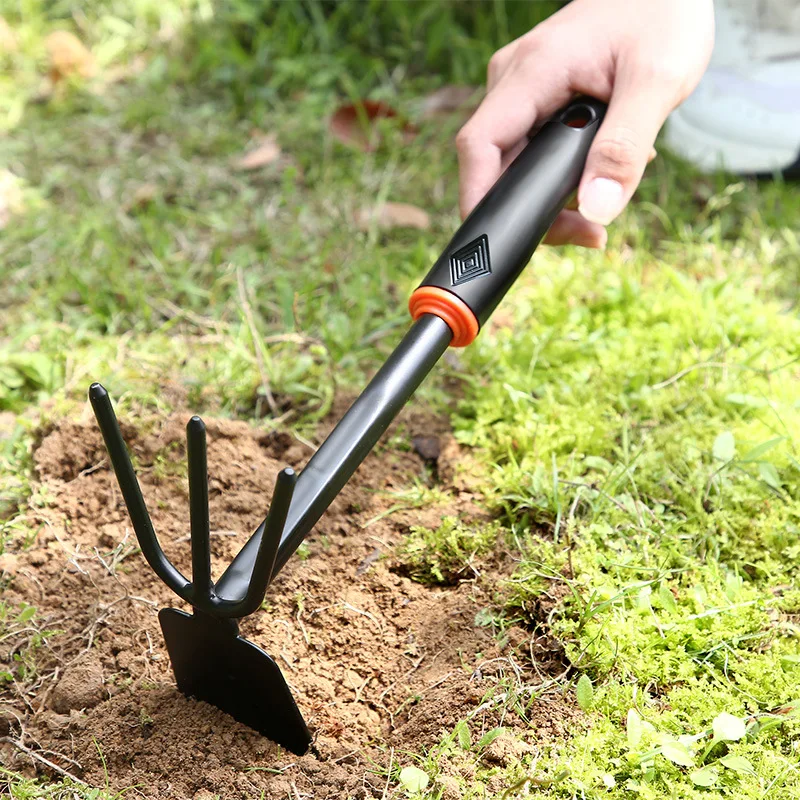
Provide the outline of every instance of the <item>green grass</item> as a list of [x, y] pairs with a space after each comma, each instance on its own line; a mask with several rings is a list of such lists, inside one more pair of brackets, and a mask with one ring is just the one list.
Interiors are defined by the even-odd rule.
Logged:
[[[724, 210], [708, 217], [705, 228], [682, 224], [680, 207], [661, 209], [677, 241], [649, 238], [646, 200], [615, 228], [607, 254], [540, 254], [534, 269], [537, 277], [516, 289], [506, 323], [465, 355], [475, 387], [455, 418], [459, 439], [478, 451], [493, 471], [489, 500], [529, 549], [512, 581], [507, 613], [525, 621], [531, 602], [551, 580], [567, 586], [552, 623], [571, 663], [591, 676], [596, 687], [588, 732], [576, 736], [568, 750], [537, 761], [537, 770], [553, 775], [568, 767], [570, 773], [549, 790], [555, 797], [607, 796], [607, 776], [617, 797], [700, 797], [709, 790], [697, 784], [715, 778], [716, 790], [738, 797], [794, 797], [800, 789], [797, 755], [800, 720], [790, 704], [800, 696], [800, 629], [797, 624], [797, 559], [800, 543], [797, 448], [800, 422], [797, 388], [800, 324], [785, 293], [794, 277], [785, 253], [797, 247], [786, 218], [767, 223], [756, 203], [794, 205], [785, 187], [741, 185], [736, 209], [712, 195], [705, 204], [720, 203]], [[729, 752], [747, 758], [753, 771], [724, 768], [722, 745], [702, 758], [708, 736], [689, 747], [693, 766], [718, 765], [699, 774], [660, 755], [644, 757], [666, 736], [696, 736], [722, 711], [755, 721], [779, 709], [768, 732], [754, 726]], [[631, 748], [624, 720], [632, 708], [655, 727], [648, 740]]]
[[78, 798], [82, 800], [117, 800], [124, 795], [120, 793], [114, 793], [101, 789], [88, 787], [70, 780], [47, 782], [29, 779], [9, 770], [0, 767], [0, 786], [11, 800], [74, 800]]
[[[126, 413], [166, 412], [175, 403], [202, 411], [311, 428], [339, 389], [356, 390], [391, 350], [407, 325], [406, 298], [456, 225], [455, 120], [419, 121], [419, 94], [446, 81], [479, 82], [491, 48], [533, 23], [552, 4], [370, 4], [371, 26], [361, 3], [229, 3], [216, 19], [207, 4], [143, 3], [91, 3], [77, 15], [70, 4], [0, 4], [0, 11], [19, 34], [20, 50], [2, 61], [0, 162], [19, 179], [25, 208], [0, 235], [0, 410], [13, 414], [12, 434], [0, 437], [0, 541], [20, 546], [31, 536], [16, 514], [29, 495], [29, 440], [39, 419], [75, 412], [92, 380], [103, 379]], [[536, 627], [536, 599], [546, 590], [559, 599], [548, 620], [574, 670], [546, 688], [572, 697], [581, 674], [583, 719], [566, 743], [533, 750], [510, 768], [485, 763], [479, 738], [460, 726], [418, 762], [432, 779], [423, 796], [437, 799], [462, 766], [456, 789], [464, 798], [525, 795], [572, 798], [795, 798], [800, 792], [800, 722], [792, 702], [800, 698], [800, 510], [798, 285], [800, 196], [792, 186], [702, 176], [663, 153], [652, 165], [630, 210], [612, 228], [606, 253], [543, 249], [476, 344], [436, 370], [422, 392], [442, 409], [452, 406], [442, 378], [457, 372], [465, 391], [452, 418], [459, 440], [488, 477], [481, 489], [519, 566], [499, 592], [493, 620]], [[447, 523], [440, 530], [417, 529], [396, 556], [423, 581], [458, 581], [475, 555], [492, 548], [499, 531]], [[325, 121], [338, 102], [363, 96], [385, 99], [420, 126], [416, 140], [404, 144], [399, 126], [387, 124], [380, 149], [366, 155], [330, 140]], [[38, 102], [47, 32], [71, 28], [93, 47], [99, 76]], [[377, 198], [414, 203], [431, 212], [430, 231], [359, 231], [353, 212]], [[249, 173], [232, 166], [260, 132], [275, 133], [285, 154], [281, 162]], [[12, 797], [102, 796], [55, 783], [48, 788], [5, 775]], [[746, 736], [710, 746], [714, 721], [723, 712], [747, 721]], [[144, 70], [99, 92], [102, 75], [144, 54]]]

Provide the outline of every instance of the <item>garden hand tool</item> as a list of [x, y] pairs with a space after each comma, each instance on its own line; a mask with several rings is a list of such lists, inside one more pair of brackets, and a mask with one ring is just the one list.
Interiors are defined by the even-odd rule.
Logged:
[[159, 618], [179, 690], [212, 704], [296, 754], [305, 753], [312, 738], [279, 667], [267, 653], [238, 635], [237, 620], [258, 610], [272, 580], [310, 531], [449, 345], [462, 348], [470, 343], [526, 265], [535, 248], [579, 182], [588, 151], [604, 115], [605, 106], [592, 98], [578, 97], [544, 124], [461, 226], [408, 303], [414, 324], [299, 475], [289, 466], [278, 474], [268, 514], [216, 583], [211, 579], [207, 463], [205, 427], [199, 416], [192, 417], [187, 424], [187, 440], [192, 580], [187, 579], [165, 556], [155, 533], [107, 391], [97, 382], [90, 387], [89, 396], [144, 558], [163, 582], [194, 609], [191, 614], [171, 608], [160, 610]]

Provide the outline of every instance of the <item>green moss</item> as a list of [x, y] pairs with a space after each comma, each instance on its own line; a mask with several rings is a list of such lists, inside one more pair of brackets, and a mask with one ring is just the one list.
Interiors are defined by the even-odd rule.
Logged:
[[467, 526], [454, 517], [444, 517], [440, 528], [432, 529], [416, 526], [412, 527], [397, 551], [397, 557], [402, 571], [407, 572], [413, 579], [423, 583], [451, 585], [461, 580], [474, 578], [478, 574], [474, 560], [489, 552], [495, 545], [500, 527], [494, 523]]
[[[755, 263], [750, 243], [702, 245], [690, 237], [678, 259], [688, 262], [705, 249], [724, 262], [725, 275], [688, 275], [650, 257], [616, 250], [560, 260], [543, 251], [537, 258], [538, 281], [525, 281], [509, 303], [510, 320], [465, 355], [473, 372], [490, 376], [461, 402], [456, 436], [491, 468], [492, 502], [515, 532], [522, 561], [510, 580], [509, 611], [530, 615], [552, 580], [562, 587], [549, 618], [572, 663], [592, 676], [594, 687], [589, 731], [574, 736], [566, 750], [538, 764], [548, 775], [569, 767], [570, 776], [547, 790], [555, 796], [681, 798], [708, 796], [708, 789], [692, 782], [690, 770], [660, 755], [632, 765], [625, 729], [627, 711], [637, 707], [658, 736], [696, 736], [719, 714], [760, 715], [798, 699], [800, 646], [794, 614], [800, 540], [797, 445], [800, 428], [796, 368], [800, 321], [752, 281], [774, 285], [781, 267]], [[798, 791], [796, 722], [792, 717], [728, 749], [751, 762], [753, 774], [715, 765], [715, 789], [737, 797], [790, 796]], [[708, 758], [722, 758], [719, 745]], [[695, 752], [695, 770], [704, 766]]]

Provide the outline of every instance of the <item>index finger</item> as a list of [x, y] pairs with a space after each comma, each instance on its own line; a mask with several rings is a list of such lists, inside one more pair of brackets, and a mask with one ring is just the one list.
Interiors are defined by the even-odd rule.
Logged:
[[502, 172], [502, 156], [524, 138], [538, 119], [553, 112], [567, 101], [572, 94], [568, 83], [552, 74], [552, 70], [542, 69], [538, 59], [527, 59], [524, 65], [516, 64], [509, 67], [456, 137], [460, 178], [460, 208], [462, 217], [466, 217], [495, 182]]

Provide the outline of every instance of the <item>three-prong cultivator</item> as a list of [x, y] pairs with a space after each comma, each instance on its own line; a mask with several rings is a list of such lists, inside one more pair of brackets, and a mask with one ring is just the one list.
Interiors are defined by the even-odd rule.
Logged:
[[544, 125], [467, 219], [408, 302], [414, 323], [400, 343], [299, 475], [289, 466], [278, 473], [268, 514], [215, 584], [211, 575], [206, 433], [202, 420], [194, 415], [187, 425], [192, 577], [190, 581], [168, 560], [159, 544], [109, 397], [102, 385], [94, 383], [88, 392], [142, 553], [159, 578], [194, 609], [191, 614], [167, 607], [158, 614], [179, 690], [212, 704], [296, 754], [305, 753], [312, 737], [278, 666], [266, 652], [239, 636], [237, 620], [257, 611], [272, 580], [310, 531], [448, 346], [467, 346], [524, 268], [541, 238], [578, 184], [589, 147], [605, 114], [603, 104], [589, 98], [577, 98]]

